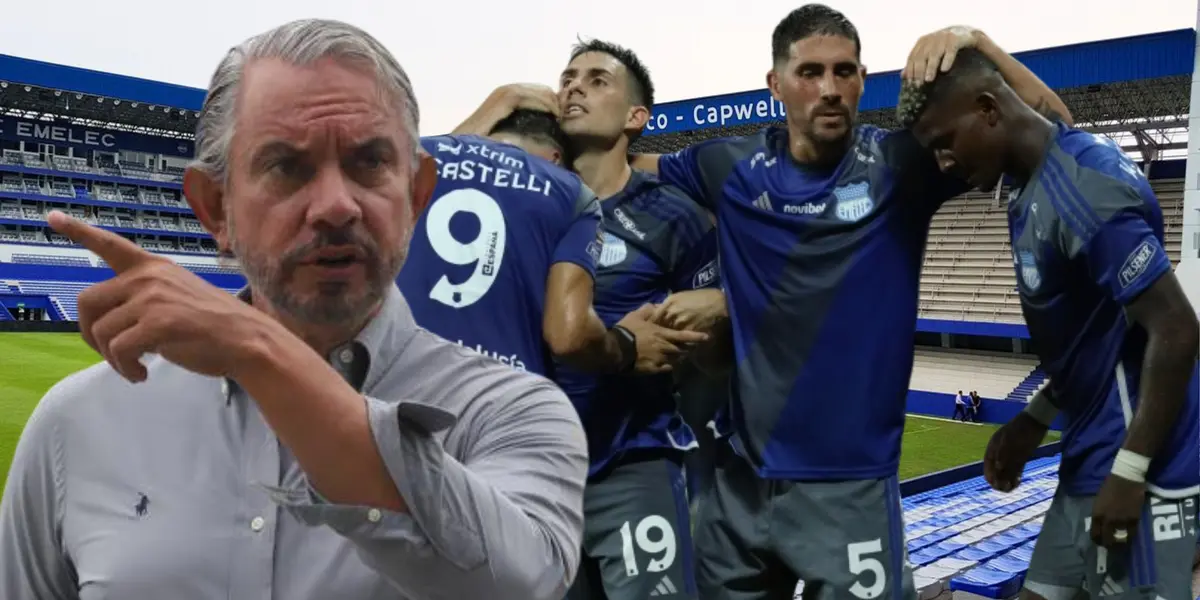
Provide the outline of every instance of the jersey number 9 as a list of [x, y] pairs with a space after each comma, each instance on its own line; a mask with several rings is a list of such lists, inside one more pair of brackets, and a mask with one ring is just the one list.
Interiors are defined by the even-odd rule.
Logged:
[[[499, 204], [489, 195], [475, 189], [458, 189], [450, 192], [435, 201], [426, 214], [426, 234], [433, 251], [445, 262], [454, 265], [474, 265], [474, 272], [462, 283], [452, 283], [444, 274], [429, 292], [431, 299], [455, 308], [470, 306], [484, 297], [496, 280], [504, 256], [506, 244], [506, 222]], [[468, 243], [457, 241], [450, 231], [450, 221], [460, 211], [476, 216], [479, 223], [479, 233]]]

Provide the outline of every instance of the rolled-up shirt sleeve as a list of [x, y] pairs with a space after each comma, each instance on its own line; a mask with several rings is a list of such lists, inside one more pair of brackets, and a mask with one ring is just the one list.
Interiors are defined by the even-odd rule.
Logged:
[[[412, 401], [387, 401], [366, 397], [374, 439], [395, 484], [407, 504], [407, 513], [325, 503], [311, 488], [281, 501], [293, 515], [309, 525], [327, 525], [353, 543], [366, 563], [392, 582], [405, 595], [414, 598], [486, 598], [500, 600], [560, 600], [576, 573], [582, 534], [582, 500], [587, 468], [586, 440], [576, 412], [563, 393], [547, 381], [540, 379], [513, 398], [475, 404], [483, 408], [455, 416], [433, 405]], [[440, 442], [452, 428], [458, 438], [459, 460]]]

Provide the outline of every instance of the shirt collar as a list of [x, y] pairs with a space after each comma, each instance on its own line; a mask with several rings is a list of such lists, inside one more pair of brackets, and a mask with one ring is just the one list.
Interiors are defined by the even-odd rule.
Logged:
[[[353, 340], [335, 347], [325, 358], [344, 379], [359, 392], [368, 392], [380, 381], [387, 369], [401, 353], [417, 332], [417, 327], [410, 308], [394, 282], [388, 289], [378, 313], [366, 325]], [[222, 394], [228, 404], [239, 389], [236, 382], [226, 378], [222, 384]], [[250, 293], [248, 285], [237, 292], [237, 298], [250, 303]]]

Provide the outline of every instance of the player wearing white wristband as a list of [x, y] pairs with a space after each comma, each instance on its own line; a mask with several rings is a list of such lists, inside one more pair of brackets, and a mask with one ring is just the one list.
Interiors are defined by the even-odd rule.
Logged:
[[898, 113], [920, 142], [939, 153], [939, 164], [985, 189], [994, 188], [1003, 173], [1016, 183], [1007, 209], [1018, 289], [1030, 335], [1051, 381], [1024, 412], [996, 432], [984, 458], [990, 483], [1002, 491], [1016, 487], [1026, 461], [1061, 408], [1064, 430], [1059, 489], [1045, 517], [1022, 592], [1024, 599], [1069, 600], [1084, 589], [1092, 596], [1191, 600], [1191, 569], [1196, 540], [1197, 494], [1200, 490], [1200, 410], [1194, 378], [1200, 326], [1163, 249], [1163, 212], [1141, 171], [1108, 139], [1049, 121], [1022, 103], [987, 57], [968, 51], [959, 52], [952, 67], [931, 84], [903, 92]]

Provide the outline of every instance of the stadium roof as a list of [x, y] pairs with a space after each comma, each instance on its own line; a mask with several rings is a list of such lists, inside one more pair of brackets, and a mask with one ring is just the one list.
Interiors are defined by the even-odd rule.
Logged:
[[[1161, 152], [1186, 147], [1178, 136], [1185, 135], [1196, 40], [1193, 28], [1022, 52], [1016, 56], [1061, 94], [1079, 124], [1096, 131], [1122, 136], [1130, 149], [1141, 149], [1146, 157], [1161, 158]], [[199, 89], [0, 54], [0, 115], [48, 120], [65, 119], [76, 124], [190, 139], [205, 92]], [[779, 106], [764, 89], [660, 104], [654, 109], [649, 129], [636, 146], [640, 151], [672, 149], [710, 137], [751, 133], [765, 124], [782, 120]], [[895, 124], [892, 113], [899, 90], [898, 71], [870, 75], [860, 106], [865, 121], [885, 126]]]
[[16, 116], [35, 119], [67, 118], [76, 124], [176, 137], [192, 137], [206, 90], [104, 72], [56, 64], [0, 54], [0, 116]]

